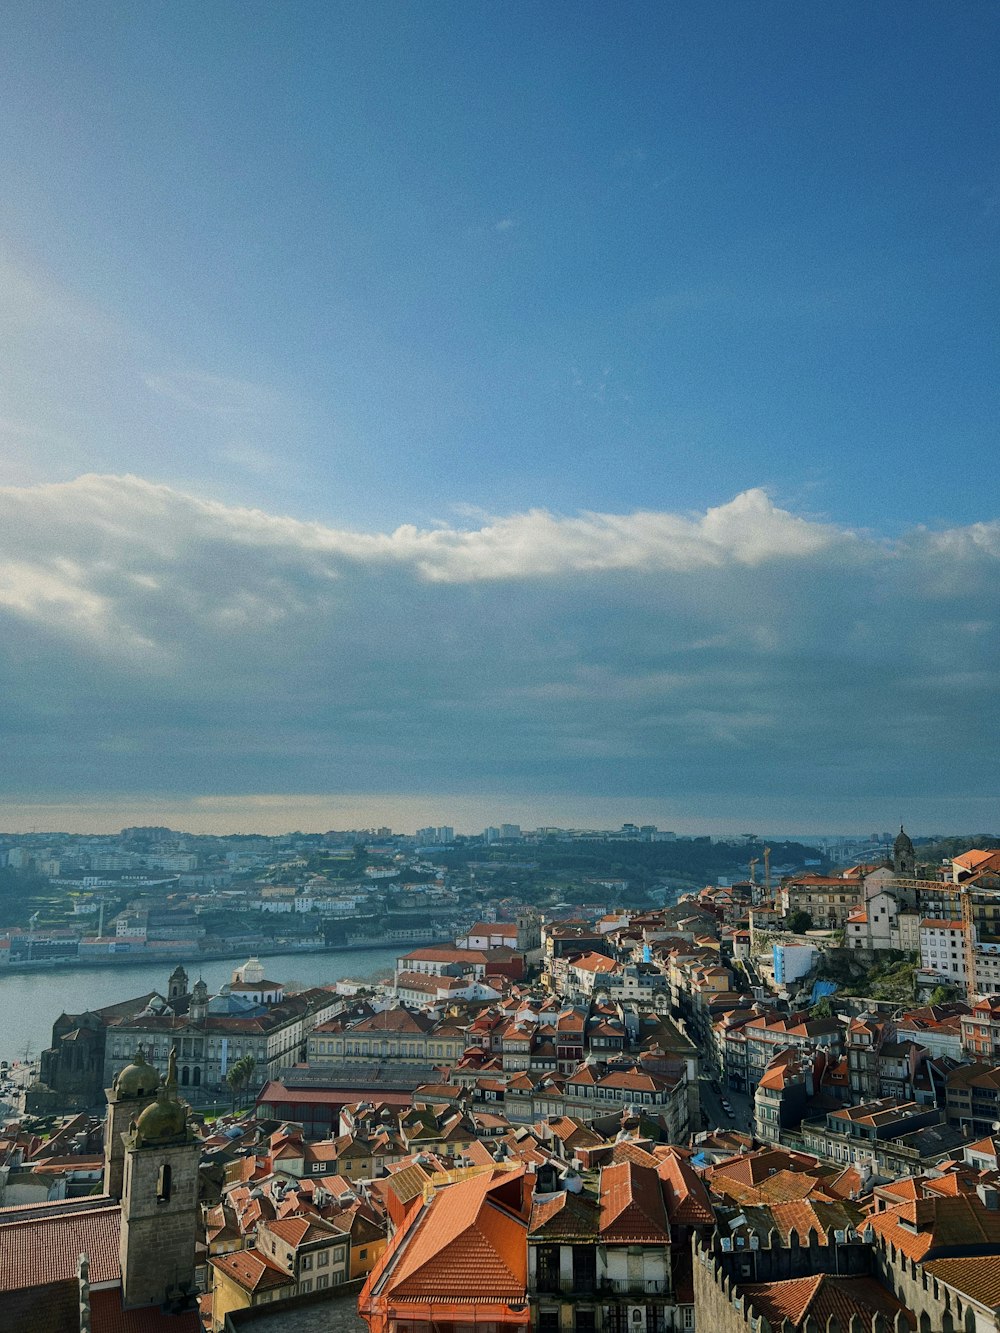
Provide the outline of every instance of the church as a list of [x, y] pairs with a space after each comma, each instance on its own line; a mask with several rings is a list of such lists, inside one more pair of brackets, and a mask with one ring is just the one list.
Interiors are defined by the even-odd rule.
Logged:
[[103, 1194], [34, 1205], [0, 1209], [0, 1305], [4, 1333], [189, 1333], [200, 1331], [195, 1280], [200, 1144], [190, 1125], [188, 1107], [178, 1098], [176, 1054], [172, 1052], [163, 1078], [138, 1050], [133, 1062], [118, 1073], [107, 1092]]

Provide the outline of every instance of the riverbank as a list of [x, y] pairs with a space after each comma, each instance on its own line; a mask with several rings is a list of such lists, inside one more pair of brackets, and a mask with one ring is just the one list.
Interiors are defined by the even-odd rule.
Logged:
[[[0, 975], [0, 1003], [4, 1017], [0, 1030], [0, 1059], [24, 1061], [26, 1051], [35, 1056], [50, 1045], [53, 1024], [61, 1013], [79, 1013], [95, 1010], [155, 991], [165, 996], [170, 972], [181, 962], [193, 983], [201, 975], [213, 994], [230, 980], [234, 966], [247, 960], [247, 951], [220, 959], [170, 957], [167, 961], [128, 959], [113, 967], [65, 966], [58, 968], [4, 970]], [[339, 980], [371, 981], [391, 977], [398, 954], [413, 946], [409, 942], [401, 948], [386, 943], [366, 949], [279, 952], [268, 955], [267, 971], [273, 980], [303, 988], [332, 984]]]
[[370, 951], [374, 949], [394, 948], [404, 952], [421, 946], [446, 942], [440, 935], [429, 935], [425, 938], [398, 942], [386, 941], [355, 942], [339, 944], [296, 944], [286, 941], [278, 941], [272, 946], [244, 945], [230, 949], [207, 950], [193, 955], [174, 951], [155, 953], [144, 951], [140, 953], [124, 952], [92, 957], [74, 957], [15, 961], [0, 965], [0, 979], [10, 974], [37, 973], [73, 969], [113, 969], [139, 965], [193, 967], [205, 962], [224, 961], [245, 961], [247, 957], [308, 956]]

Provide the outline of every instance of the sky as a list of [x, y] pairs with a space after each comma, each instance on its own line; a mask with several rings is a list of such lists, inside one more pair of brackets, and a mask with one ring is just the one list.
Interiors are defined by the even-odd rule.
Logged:
[[26, 0], [6, 13], [0, 71], [0, 746], [0, 828], [114, 828], [133, 821], [228, 829], [494, 823], [609, 825], [633, 818], [686, 832], [757, 826], [776, 831], [997, 830], [998, 336], [1000, 9], [990, 3], [554, 3], [38, 3]]

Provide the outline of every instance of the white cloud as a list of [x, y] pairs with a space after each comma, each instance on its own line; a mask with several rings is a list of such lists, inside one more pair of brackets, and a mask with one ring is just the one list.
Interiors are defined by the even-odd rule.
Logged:
[[698, 515], [649, 512], [560, 516], [544, 511], [381, 533], [355, 532], [204, 500], [133, 477], [84, 476], [68, 484], [0, 489], [0, 683], [8, 788], [41, 792], [99, 787], [181, 792], [350, 790], [475, 790], [502, 782], [509, 790], [703, 795], [707, 801], [743, 789], [774, 800], [898, 787], [925, 801], [936, 792], [984, 791], [992, 781], [996, 724], [1000, 525], [984, 522], [941, 534], [917, 530], [894, 543], [792, 514], [755, 489]]

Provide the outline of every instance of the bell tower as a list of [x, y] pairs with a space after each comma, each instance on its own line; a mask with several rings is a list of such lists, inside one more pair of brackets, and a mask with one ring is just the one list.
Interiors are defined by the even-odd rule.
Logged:
[[103, 1189], [105, 1194], [115, 1199], [121, 1199], [125, 1151], [122, 1136], [129, 1126], [155, 1098], [160, 1079], [158, 1071], [146, 1059], [141, 1043], [137, 1048], [133, 1063], [120, 1070], [113, 1080], [112, 1087], [106, 1090], [107, 1106], [104, 1137], [104, 1168]]
[[915, 850], [911, 840], [901, 825], [899, 834], [894, 841], [892, 859], [894, 873], [901, 878], [913, 878], [915, 874]]
[[120, 1247], [123, 1299], [126, 1308], [154, 1305], [166, 1306], [178, 1310], [188, 1307], [195, 1299], [195, 1251], [198, 1216], [198, 1169], [201, 1145], [189, 1126], [187, 1108], [177, 1098], [176, 1050], [171, 1050], [166, 1081], [158, 1090], [156, 1099], [143, 1110], [124, 1135], [124, 1171]]
[[184, 967], [179, 964], [169, 976], [167, 1001], [182, 999], [188, 994], [188, 975]]

